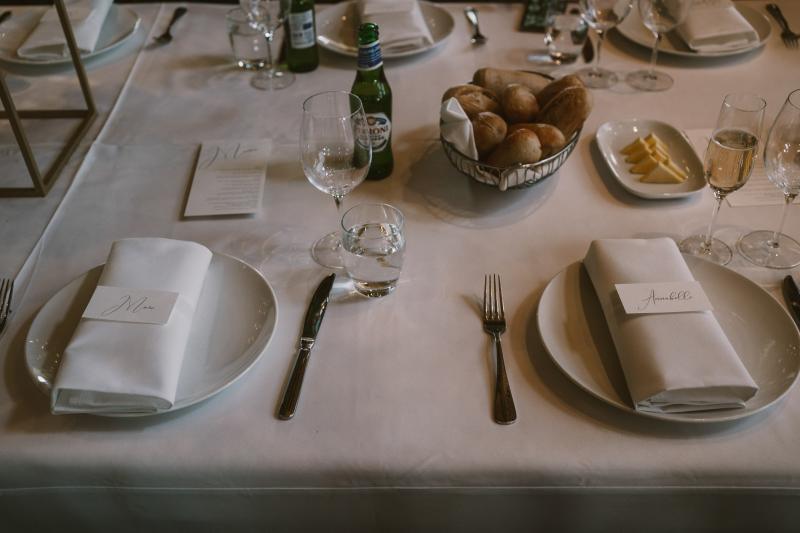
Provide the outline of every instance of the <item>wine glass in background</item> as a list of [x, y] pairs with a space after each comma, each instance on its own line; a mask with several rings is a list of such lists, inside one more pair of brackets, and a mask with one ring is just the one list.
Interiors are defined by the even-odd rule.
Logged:
[[606, 32], [619, 24], [627, 16], [631, 9], [633, 0], [580, 0], [581, 13], [584, 19], [598, 34], [597, 53], [597, 60], [594, 66], [581, 69], [576, 73], [586, 86], [593, 88], [607, 88], [617, 82], [616, 74], [608, 70], [600, 68], [601, 50]]
[[[322, 92], [310, 97], [303, 103], [303, 113], [300, 140], [300, 155], [304, 174], [312, 185], [333, 197], [338, 213], [344, 196], [364, 180], [371, 164], [372, 152], [365, 112], [361, 100], [353, 94], [343, 91]], [[340, 233], [335, 230], [315, 242], [311, 250], [311, 255], [318, 264], [332, 269], [343, 268]]]
[[643, 24], [654, 34], [655, 38], [649, 69], [636, 71], [627, 75], [626, 82], [635, 88], [647, 91], [663, 91], [669, 89], [673, 84], [673, 80], [668, 74], [655, 70], [658, 48], [664, 33], [669, 32], [684, 21], [692, 4], [692, 0], [638, 0], [638, 7]]
[[263, 90], [276, 90], [286, 88], [294, 82], [294, 75], [290, 72], [276, 66], [273, 62], [271, 46], [275, 32], [284, 22], [290, 10], [292, 0], [239, 0], [240, 6], [247, 13], [252, 25], [263, 32], [267, 42], [266, 52], [267, 56], [267, 63], [264, 69], [260, 70], [253, 78], [250, 84], [255, 88]]
[[716, 201], [712, 217], [705, 235], [697, 235], [686, 238], [680, 244], [681, 251], [723, 265], [727, 264], [732, 258], [733, 253], [729, 246], [713, 236], [713, 227], [718, 213], [723, 201], [726, 196], [742, 187], [750, 176], [760, 137], [766, 103], [762, 98], [752, 94], [736, 93], [725, 97], [713, 132], [705, 154], [704, 170], [705, 178], [714, 194]]
[[764, 151], [764, 162], [769, 180], [783, 192], [785, 201], [779, 226], [776, 231], [762, 230], [752, 232], [742, 238], [737, 245], [743, 256], [757, 265], [772, 268], [791, 268], [800, 264], [800, 243], [788, 236], [782, 233], [788, 211], [788, 207], [800, 193], [800, 88], [790, 93], [774, 122], [768, 135]]
[[588, 25], [581, 15], [577, 4], [568, 4], [562, 13], [556, 8], [564, 6], [557, 2], [549, 2], [546, 17], [546, 24], [544, 40], [548, 50], [550, 63], [558, 65], [573, 63], [579, 56], [587, 39]]

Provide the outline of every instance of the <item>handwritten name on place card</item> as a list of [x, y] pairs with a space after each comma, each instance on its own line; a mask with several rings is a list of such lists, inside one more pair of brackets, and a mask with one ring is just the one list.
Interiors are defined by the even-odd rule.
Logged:
[[163, 325], [167, 323], [178, 296], [177, 292], [155, 290], [133, 289], [98, 285], [81, 318], [119, 322], [143, 323], [148, 324]]
[[711, 310], [712, 306], [699, 283], [695, 281], [689, 282], [676, 282], [617, 284], [615, 286], [627, 314], [649, 314], [690, 312]]

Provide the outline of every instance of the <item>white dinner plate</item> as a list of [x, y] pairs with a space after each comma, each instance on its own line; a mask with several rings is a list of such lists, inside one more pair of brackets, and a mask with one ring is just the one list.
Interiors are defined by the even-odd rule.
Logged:
[[[228, 255], [214, 253], [203, 287], [193, 321], [173, 407], [168, 411], [131, 415], [103, 415], [108, 416], [141, 416], [179, 410], [211, 397], [226, 388], [253, 366], [267, 347], [276, 325], [278, 316], [277, 301], [270, 285], [259, 273], [243, 262]], [[43, 306], [33, 321], [26, 339], [25, 353], [27, 367], [37, 387], [49, 397], [62, 355], [96, 286], [103, 269], [102, 265], [90, 270], [66, 285]]]
[[[764, 46], [771, 33], [772, 28], [768, 19], [764, 15], [754, 8], [735, 4], [735, 7], [755, 30], [758, 36], [757, 41], [743, 47], [730, 50], [707, 52], [695, 52], [686, 45], [676, 31], [669, 32], [661, 42], [659, 46], [659, 52], [683, 57], [698, 58], [716, 58], [733, 56], [749, 52]], [[652, 49], [655, 40], [652, 32], [643, 25], [638, 9], [635, 5], [630, 14], [616, 27], [620, 34], [639, 45]]]
[[[359, 19], [355, 0], [336, 4], [326, 8], [317, 14], [318, 43], [324, 48], [334, 52], [356, 58], [358, 54], [357, 39], [357, 31]], [[390, 59], [411, 56], [422, 53], [437, 47], [445, 42], [453, 30], [454, 21], [450, 13], [440, 7], [428, 2], [420, 1], [421, 11], [433, 38], [433, 44], [408, 50], [398, 51], [383, 50], [383, 57]]]
[[[34, 9], [16, 13], [2, 25], [5, 31], [0, 32], [0, 61], [16, 65], [37, 66], [51, 66], [71, 63], [71, 57], [57, 59], [35, 60], [17, 56], [16, 51], [37, 24], [43, 13], [44, 9]], [[102, 27], [95, 50], [81, 55], [84, 60], [105, 54], [119, 47], [134, 35], [141, 21], [140, 17], [130, 9], [113, 4]]]
[[693, 275], [702, 285], [714, 308], [713, 313], [747, 369], [760, 389], [742, 409], [666, 414], [636, 411], [633, 407], [603, 313], [590, 279], [581, 262], [574, 263], [554, 277], [545, 289], [538, 306], [537, 321], [543, 342], [554, 363], [576, 384], [590, 394], [615, 407], [638, 415], [662, 420], [701, 423], [729, 421], [744, 418], [768, 408], [784, 397], [796, 382], [800, 368], [800, 335], [790, 316], [776, 300], [752, 281], [729, 269], [692, 256], [683, 256]]
[[[706, 186], [702, 163], [691, 143], [684, 133], [670, 125], [659, 121], [643, 119], [630, 119], [630, 120], [606, 122], [599, 127], [596, 134], [598, 146], [609, 168], [622, 187], [634, 195], [647, 199], [670, 199], [684, 197], [698, 192]], [[625, 162], [625, 156], [619, 151], [639, 137], [643, 138], [653, 132], [667, 145], [672, 160], [685, 171], [688, 177], [686, 181], [678, 184], [667, 184], [645, 183], [639, 180], [642, 176], [629, 172], [633, 164]]]

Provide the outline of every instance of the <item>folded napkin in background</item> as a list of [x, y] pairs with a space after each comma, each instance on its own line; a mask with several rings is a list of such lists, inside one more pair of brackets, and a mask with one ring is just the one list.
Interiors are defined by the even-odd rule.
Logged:
[[150, 289], [177, 292], [179, 296], [167, 324], [160, 325], [81, 319], [64, 353], [52, 390], [51, 409], [53, 413], [146, 413], [169, 409], [174, 401], [185, 350], [197, 304], [212, 255], [208, 249], [198, 243], [156, 238], [135, 238], [115, 241], [98, 284], [133, 289]]
[[370, 22], [378, 25], [382, 52], [400, 52], [416, 49], [433, 44], [433, 38], [422, 14], [421, 9], [417, 0], [357, 0], [357, 6], [360, 22]]
[[441, 103], [440, 118], [440, 132], [442, 137], [455, 146], [458, 151], [465, 155], [473, 159], [478, 159], [478, 154], [474, 139], [472, 124], [465, 112], [456, 98], [450, 98]]
[[740, 407], [757, 392], [757, 388], [711, 311], [664, 314], [625, 314], [614, 284], [630, 283], [693, 281], [693, 277], [674, 241], [667, 238], [653, 239], [611, 239], [593, 241], [584, 262], [602, 307], [636, 410], [663, 413], [700, 411]]
[[686, 19], [677, 29], [678, 33], [690, 49], [697, 52], [718, 52], [742, 48], [757, 42], [759, 38], [755, 30], [734, 6], [731, 0], [696, 0], [691, 7]]
[[[68, 57], [69, 51], [55, 6], [45, 11], [37, 26], [33, 30], [17, 51], [17, 55], [22, 58], [39, 61], [61, 59]], [[104, 23], [114, 0], [75, 0], [65, 2], [74, 33], [77, 46], [82, 53], [89, 53], [94, 51]]]

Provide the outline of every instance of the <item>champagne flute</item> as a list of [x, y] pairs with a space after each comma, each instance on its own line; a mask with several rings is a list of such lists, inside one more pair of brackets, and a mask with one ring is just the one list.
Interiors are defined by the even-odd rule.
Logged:
[[638, 0], [638, 6], [643, 24], [654, 34], [655, 38], [649, 69], [636, 71], [627, 75], [626, 82], [635, 88], [647, 91], [663, 91], [669, 89], [673, 84], [673, 80], [668, 74], [655, 70], [658, 48], [664, 33], [673, 29], [685, 20], [691, 6], [691, 0]]
[[[371, 164], [372, 150], [366, 116], [361, 100], [353, 94], [343, 91], [322, 92], [310, 97], [303, 103], [303, 114], [300, 139], [300, 156], [304, 173], [311, 184], [321, 191], [332, 196], [339, 213], [344, 196], [364, 180]], [[345, 268], [341, 256], [341, 239], [337, 230], [318, 239], [311, 248], [311, 255], [317, 263], [328, 268], [337, 269]]]
[[287, 87], [294, 82], [294, 74], [274, 65], [271, 47], [275, 31], [283, 24], [290, 10], [292, 0], [239, 0], [241, 8], [248, 14], [251, 25], [263, 32], [267, 42], [267, 59], [265, 67], [256, 74], [250, 82], [253, 87], [263, 90], [279, 90]]
[[584, 19], [598, 34], [597, 53], [597, 61], [593, 67], [581, 69], [576, 73], [586, 86], [593, 88], [607, 88], [616, 83], [617, 77], [615, 73], [599, 67], [602, 46], [606, 32], [620, 23], [628, 14], [632, 7], [632, 0], [580, 0], [581, 13]]
[[721, 265], [727, 264], [732, 258], [733, 253], [729, 246], [713, 236], [713, 229], [716, 218], [725, 197], [743, 186], [751, 174], [754, 159], [756, 155], [766, 102], [756, 95], [740, 93], [736, 93], [725, 96], [713, 133], [705, 153], [704, 175], [716, 199], [713, 213], [706, 234], [688, 237], [679, 244], [682, 252], [703, 258]]
[[739, 249], [744, 257], [757, 265], [772, 268], [791, 268], [800, 264], [800, 244], [794, 239], [782, 233], [788, 212], [788, 207], [800, 193], [800, 88], [790, 93], [771, 128], [766, 143], [764, 153], [764, 161], [769, 180], [783, 192], [785, 201], [779, 226], [776, 231], [761, 230], [752, 232], [742, 238], [738, 244]]

